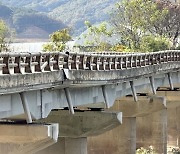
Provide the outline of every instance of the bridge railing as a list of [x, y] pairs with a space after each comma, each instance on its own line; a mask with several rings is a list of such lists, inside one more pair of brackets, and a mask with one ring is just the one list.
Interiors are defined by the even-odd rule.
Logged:
[[56, 71], [64, 69], [75, 70], [115, 70], [128, 69], [138, 67], [143, 67], [151, 65], [155, 65], [170, 62], [180, 61], [180, 51], [176, 50], [169, 51], [165, 51], [150, 53], [116, 54], [100, 53], [102, 54], [96, 53], [63, 53], [59, 52], [41, 53], [0, 53], [0, 75], [7, 74], [23, 74], [43, 72]]

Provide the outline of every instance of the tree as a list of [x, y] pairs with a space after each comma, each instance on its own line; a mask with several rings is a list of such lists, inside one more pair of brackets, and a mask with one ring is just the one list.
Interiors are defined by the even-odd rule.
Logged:
[[155, 26], [154, 26], [157, 34], [165, 36], [171, 39], [171, 41], [174, 47], [177, 46], [177, 40], [180, 34], [180, 4], [176, 4], [171, 2], [171, 1], [166, 0], [162, 1], [159, 0], [156, 2], [159, 10], [163, 10], [164, 9], [168, 10], [168, 12], [165, 16], [164, 20], [160, 22], [157, 22]]
[[167, 9], [158, 9], [158, 8], [157, 4], [153, 1], [149, 0], [123, 0], [123, 1], [116, 4], [116, 8], [111, 15], [111, 23], [115, 30], [115, 32], [120, 34], [121, 38], [121, 43], [131, 49], [136, 49], [134, 50], [140, 49], [142, 38], [143, 36], [151, 34], [151, 35], [154, 34], [154, 25], [159, 22], [163, 21], [168, 11]]
[[11, 33], [5, 22], [2, 20], [0, 20], [0, 52], [4, 51], [8, 51], [9, 50], [8, 47], [11, 40]]
[[152, 52], [166, 50], [170, 48], [170, 43], [169, 39], [164, 37], [158, 36], [154, 37], [153, 35], [150, 35], [142, 37], [141, 43], [140, 46], [140, 50], [144, 52]]
[[100, 24], [96, 26], [91, 24], [89, 21], [85, 21], [85, 24], [87, 28], [87, 33], [83, 35], [83, 37], [84, 35], [85, 45], [93, 47], [96, 51], [100, 51], [109, 50], [111, 47], [111, 45], [108, 39], [108, 38], [112, 36], [112, 30], [109, 30], [107, 24], [108, 23], [103, 22]]
[[50, 43], [47, 44], [43, 46], [43, 50], [46, 51], [60, 51], [60, 52], [64, 50], [66, 46], [66, 43], [71, 40], [72, 40], [72, 38], [69, 33], [69, 31], [66, 27], [65, 29], [59, 30], [55, 32], [50, 35]]

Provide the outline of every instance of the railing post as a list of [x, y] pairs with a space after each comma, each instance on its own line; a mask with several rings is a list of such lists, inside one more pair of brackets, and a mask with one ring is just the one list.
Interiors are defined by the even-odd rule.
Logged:
[[60, 65], [60, 57], [59, 53], [55, 54], [54, 57], [55, 63], [53, 63], [53, 69], [56, 70], [60, 70], [59, 63]]
[[37, 72], [41, 72], [42, 71], [41, 68], [42, 55], [40, 54], [41, 55], [37, 55], [34, 57], [32, 57], [31, 61], [32, 60], [34, 60], [33, 58], [36, 58], [35, 59], [35, 62], [37, 62], [37, 66], [36, 64], [35, 67], [34, 71]]

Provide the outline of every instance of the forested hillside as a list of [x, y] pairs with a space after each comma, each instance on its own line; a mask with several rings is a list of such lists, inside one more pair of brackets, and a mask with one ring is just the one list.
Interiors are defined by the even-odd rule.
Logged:
[[61, 21], [66, 25], [72, 28], [72, 30], [74, 33], [74, 35], [79, 35], [85, 29], [84, 22], [85, 20], [89, 20], [92, 24], [103, 22], [101, 21], [107, 20], [109, 12], [110, 12], [115, 3], [119, 1], [120, 0], [23, 0], [19, 1], [15, 0], [1, 0], [2, 3], [11, 7], [22, 7], [40, 12], [42, 12], [54, 19]]
[[10, 28], [15, 30], [16, 32], [16, 37], [19, 38], [29, 39], [30, 38], [45, 39], [49, 37], [49, 33], [50, 34], [55, 31], [63, 28], [67, 26], [59, 20], [52, 19], [52, 18], [48, 16], [44, 13], [40, 13], [31, 9], [19, 8], [12, 7], [8, 7], [4, 5], [1, 4], [0, 7], [0, 18], [6, 21], [6, 22]]

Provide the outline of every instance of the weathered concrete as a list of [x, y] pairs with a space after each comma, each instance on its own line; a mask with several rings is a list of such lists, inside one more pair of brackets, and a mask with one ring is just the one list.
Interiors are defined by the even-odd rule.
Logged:
[[168, 88], [170, 87], [168, 87], [159, 88], [162, 90], [158, 91], [157, 90], [157, 95], [160, 96], [165, 96], [167, 101], [167, 108], [173, 108], [175, 109], [176, 107], [180, 107], [180, 89], [176, 87], [174, 88], [178, 90], [174, 90], [172, 91]]
[[[124, 97], [119, 100], [117, 100], [113, 106], [108, 110], [110, 110], [118, 112], [119, 111], [123, 111], [123, 121], [122, 125], [110, 131], [98, 136], [88, 138], [88, 153], [93, 154], [98, 154], [100, 153], [107, 154], [111, 153], [116, 154], [134, 154], [136, 149], [136, 131], [137, 129], [140, 133], [139, 127], [136, 123], [136, 118], [143, 117], [152, 114], [150, 113], [155, 113], [159, 110], [166, 110], [166, 99], [162, 96], [138, 96], [138, 102], [134, 102], [133, 97]], [[165, 140], [165, 134], [166, 132], [165, 127], [163, 127], [164, 129], [159, 129], [158, 130], [157, 134], [163, 130], [164, 136], [163, 138], [161, 135], [155, 137], [160, 137], [161, 139], [159, 139], [160, 144], [166, 146]], [[150, 119], [146, 119], [146, 128], [150, 127], [148, 123], [153, 123], [153, 119], [149, 118]], [[163, 115], [156, 118], [161, 118], [156, 120], [157, 122], [157, 127], [159, 121], [165, 122], [164, 116]], [[145, 136], [146, 138], [146, 130], [144, 130], [141, 135], [138, 133], [137, 136], [139, 140], [139, 136]], [[154, 141], [154, 145], [159, 141], [156, 141], [158, 140]], [[141, 139], [142, 143], [144, 142], [143, 138], [142, 140]], [[147, 141], [149, 137], [147, 136]], [[147, 144], [148, 146], [152, 144]], [[147, 129], [148, 131], [148, 132], [151, 131]], [[165, 123], [161, 123], [164, 124], [165, 126]], [[162, 141], [164, 138], [163, 142]]]
[[[82, 106], [98, 108], [100, 107], [104, 108], [113, 106], [115, 100], [133, 92], [136, 101], [137, 101], [136, 92], [149, 91], [155, 92], [156, 88], [160, 86], [169, 85], [173, 90], [174, 86], [173, 83], [180, 83], [180, 56], [180, 52], [175, 50], [176, 51], [165, 51], [154, 53], [143, 53], [122, 55], [117, 53], [113, 54], [106, 53], [100, 54], [96, 53], [57, 53], [59, 52], [51, 53], [1, 53], [0, 70], [0, 74], [1, 78], [0, 83], [1, 86], [0, 91], [0, 106], [4, 106], [0, 111], [0, 119], [4, 118], [12, 120], [18, 120], [22, 119], [31, 122], [38, 119], [46, 118], [52, 109], [60, 109], [68, 106], [73, 114], [73, 107]], [[22, 93], [22, 91], [28, 107], [22, 108], [22, 104], [19, 97]]]
[[44, 72], [23, 74], [7, 75], [3, 75], [1, 80], [0, 81], [1, 86], [0, 93], [1, 94], [14, 93], [26, 91], [35, 90], [45, 89], [58, 87], [62, 88], [67, 87], [76, 87], [80, 86], [81, 87], [86, 87], [89, 83], [92, 87], [94, 85], [98, 85], [111, 84], [125, 82], [130, 81], [141, 78], [145, 78], [151, 76], [156, 76], [160, 74], [165, 74], [169, 72], [178, 72], [180, 67], [180, 63], [178, 62], [172, 62], [174, 63], [168, 62], [170, 63], [166, 63], [157, 65], [152, 65], [144, 67], [140, 67], [128, 69], [116, 70], [103, 71], [81, 70], [70, 70], [66, 69], [57, 71], [48, 72]]
[[59, 138], [57, 143], [47, 148], [36, 153], [37, 154], [87, 154], [87, 138]]
[[105, 133], [104, 134], [93, 137], [89, 137], [88, 140], [88, 154], [135, 154], [136, 148], [136, 118], [123, 118], [123, 124], [120, 126], [112, 130]]
[[106, 81], [107, 83], [111, 83], [114, 81], [118, 82], [119, 81], [124, 81], [122, 82], [128, 81], [132, 81], [130, 80], [135, 79], [142, 78], [152, 76], [159, 74], [166, 74], [167, 72], [171, 72], [175, 71], [175, 72], [179, 71], [180, 65], [180, 63], [178, 62], [171, 62], [167, 63], [155, 65], [153, 65], [142, 67], [135, 67], [130, 69], [114, 70], [109, 70], [107, 74], [106, 72], [108, 71], [101, 71], [83, 70], [71, 70], [65, 69], [65, 75], [68, 80], [76, 81], [76, 83], [82, 83], [88, 81]]
[[57, 142], [58, 137], [58, 133], [59, 127], [58, 129], [58, 124], [49, 124], [45, 125], [39, 124], [26, 125], [18, 124], [0, 124], [0, 153], [3, 154], [23, 154], [27, 153], [28, 154], [32, 154], [49, 146]]
[[165, 109], [160, 111], [151, 114], [147, 116], [142, 117], [138, 117], [136, 120], [137, 130], [137, 148], [143, 147], [146, 148], [147, 148], [152, 145], [156, 153], [161, 153], [166, 154], [167, 152], [167, 110]]
[[179, 136], [180, 130], [180, 123], [179, 119], [180, 113], [180, 107], [176, 107], [174, 108], [168, 108], [167, 113], [168, 111], [168, 135], [167, 139], [168, 147], [180, 147], [180, 134]]
[[[145, 96], [138, 96], [138, 101], [136, 102], [134, 102], [133, 98], [131, 96], [123, 97], [121, 99], [116, 101], [116, 102], [110, 110], [116, 111], [118, 112], [119, 110], [122, 111], [123, 115], [123, 117], [139, 117], [147, 115], [160, 110], [165, 109], [166, 109], [166, 98], [161, 96], [148, 96], [149, 95]], [[143, 93], [141, 94], [143, 95]]]
[[59, 136], [64, 137], [84, 137], [101, 134], [118, 126], [122, 124], [122, 113], [120, 112], [100, 111], [84, 111], [82, 110], [76, 111], [74, 115], [70, 114], [68, 110], [55, 110], [57, 111], [52, 111], [46, 119], [39, 120], [41, 121], [39, 122], [51, 123], [55, 123], [53, 122], [59, 123], [60, 127], [59, 134]]
[[60, 86], [62, 87], [67, 85], [65, 84], [63, 84], [64, 78], [64, 74], [62, 70], [54, 72], [42, 72], [30, 74], [23, 74], [9, 75], [5, 75], [1, 76], [0, 85], [1, 85], [0, 94], [5, 94], [22, 92], [27, 91], [35, 90], [40, 89], [44, 89], [53, 88], [54, 86], [58, 87]]
[[[120, 83], [109, 85], [105, 85], [105, 87], [100, 86], [84, 85], [87, 87], [79, 87], [69, 88], [69, 92], [72, 102], [71, 101], [72, 107], [80, 106], [104, 108], [108, 105], [109, 107], [113, 105], [116, 98], [118, 99], [128, 94], [132, 94], [131, 88], [129, 82]], [[66, 107], [69, 105], [66, 97], [64, 89], [49, 89], [39, 90], [24, 92], [24, 96], [26, 97], [27, 102], [32, 119], [37, 119], [46, 118], [49, 114], [52, 109], [60, 109]], [[19, 93], [15, 93], [17, 94], [12, 94], [0, 95], [0, 105], [4, 107], [0, 111], [0, 118], [14, 119], [18, 120], [19, 119], [25, 119], [25, 116], [20, 116], [24, 114], [24, 110], [22, 104]], [[149, 78], [141, 78], [134, 81], [134, 87], [138, 93], [146, 90], [149, 91], [151, 90]], [[161, 75], [154, 78], [155, 83], [155, 87], [161, 85], [168, 84], [168, 80], [166, 75]], [[179, 81], [179, 73], [174, 73], [174, 77], [173, 80], [177, 82]], [[103, 90], [105, 88], [106, 98], [103, 91]], [[102, 84], [97, 82], [95, 83]]]

